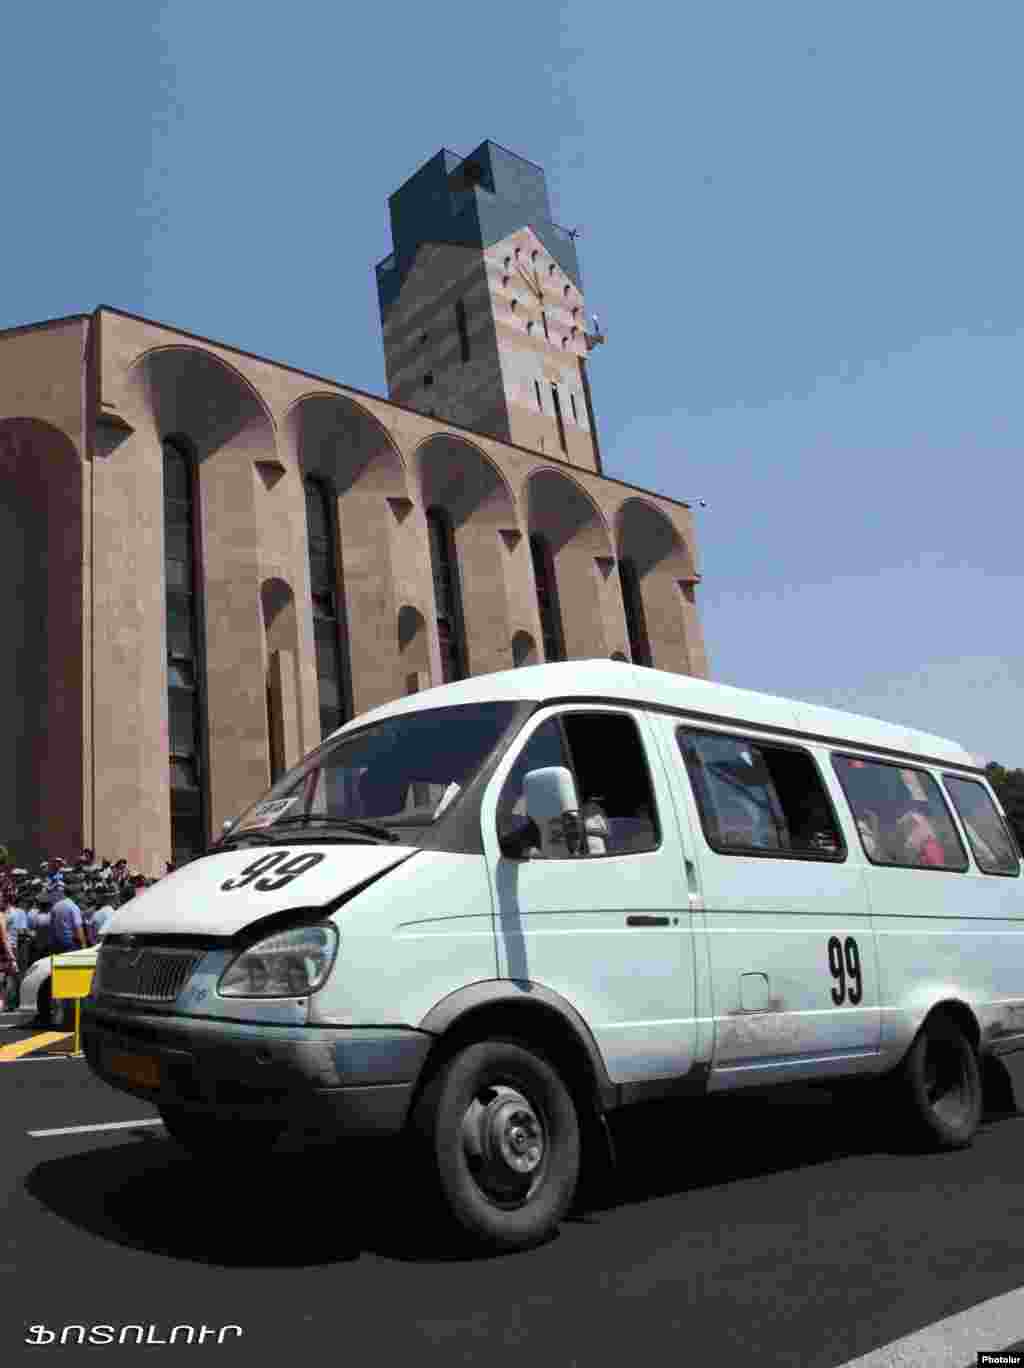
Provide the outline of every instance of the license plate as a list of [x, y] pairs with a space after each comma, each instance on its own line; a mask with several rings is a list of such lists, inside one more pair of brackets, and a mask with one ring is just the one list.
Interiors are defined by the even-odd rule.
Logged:
[[158, 1060], [154, 1057], [116, 1052], [108, 1052], [106, 1056], [106, 1065], [109, 1071], [139, 1086], [155, 1089], [160, 1087], [160, 1065]]

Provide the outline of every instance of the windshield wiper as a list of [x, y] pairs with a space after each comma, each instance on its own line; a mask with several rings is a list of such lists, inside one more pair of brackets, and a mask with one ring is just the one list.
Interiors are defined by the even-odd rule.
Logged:
[[274, 822], [268, 832], [287, 826], [307, 826], [313, 823], [322, 824], [356, 832], [384, 842], [395, 843], [400, 839], [396, 834], [374, 823], [345, 818], [314, 814], [302, 814], [283, 817]]

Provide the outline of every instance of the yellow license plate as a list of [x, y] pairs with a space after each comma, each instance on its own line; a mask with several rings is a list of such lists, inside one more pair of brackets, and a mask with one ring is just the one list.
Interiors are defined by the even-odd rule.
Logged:
[[114, 1052], [107, 1052], [106, 1063], [109, 1071], [139, 1086], [155, 1089], [160, 1087], [160, 1068], [159, 1061], [153, 1057]]

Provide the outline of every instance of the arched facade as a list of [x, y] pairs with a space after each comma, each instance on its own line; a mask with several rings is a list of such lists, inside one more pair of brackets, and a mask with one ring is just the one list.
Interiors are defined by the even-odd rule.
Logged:
[[4, 842], [21, 860], [38, 859], [55, 850], [72, 850], [81, 843], [92, 775], [85, 744], [89, 702], [84, 562], [86, 549], [87, 471], [69, 436], [53, 424], [29, 418], [3, 419], [0, 409], [0, 477], [5, 495], [0, 502], [0, 579], [7, 650], [2, 674], [4, 783], [0, 788], [0, 826]]
[[[622, 562], [633, 579], [654, 666], [707, 674], [694, 597], [693, 529], [688, 508], [567, 463], [144, 319], [103, 308], [94, 315], [0, 333], [0, 471], [10, 494], [0, 512], [9, 626], [18, 643], [8, 666], [8, 771], [17, 778], [1, 832], [19, 861], [89, 846], [156, 874], [172, 856], [172, 812], [183, 807], [173, 781], [176, 766], [196, 765], [205, 839], [255, 799], [277, 772], [320, 742], [324, 699], [343, 719], [443, 680], [427, 512], [438, 509], [446, 522], [459, 596], [466, 672], [473, 675], [539, 663], [549, 651], [571, 658], [630, 657]], [[164, 496], [168, 449], [190, 458], [189, 530]], [[337, 689], [323, 691], [316, 644], [328, 617], [338, 644]], [[181, 595], [191, 594], [192, 655], [184, 650]], [[546, 574], [543, 624], [536, 566], [541, 547]], [[312, 488], [322, 512], [310, 517]]]
[[528, 479], [526, 496], [529, 536], [542, 538], [551, 566], [552, 579], [560, 613], [560, 627], [566, 658], [606, 657], [619, 646], [623, 631], [621, 599], [613, 574], [615, 559], [612, 540], [605, 517], [595, 500], [576, 478], [556, 469], [533, 470]]
[[422, 443], [417, 452], [422, 510], [440, 509], [448, 519], [454, 545], [466, 650], [466, 670], [470, 675], [510, 668], [514, 613], [510, 586], [521, 558], [519, 520], [509, 483], [497, 467], [475, 444], [450, 436], [435, 436]]
[[633, 662], [686, 673], [701, 673], [695, 667], [702, 659], [702, 651], [696, 660], [691, 648], [695, 634], [699, 635], [693, 593], [696, 580], [692, 555], [682, 536], [660, 509], [643, 498], [630, 498], [623, 503], [616, 518], [616, 544], [631, 654]]

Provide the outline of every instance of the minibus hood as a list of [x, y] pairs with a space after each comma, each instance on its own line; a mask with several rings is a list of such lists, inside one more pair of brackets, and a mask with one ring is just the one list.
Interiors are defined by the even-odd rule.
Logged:
[[[275, 913], [294, 908], [326, 907], [345, 893], [405, 861], [418, 849], [411, 846], [343, 843], [317, 845], [301, 843], [283, 846], [252, 845], [202, 857], [166, 876], [117, 910], [105, 928], [106, 934], [167, 934], [228, 936]], [[247, 874], [260, 861], [260, 873]], [[288, 878], [289, 867], [300, 870]], [[301, 858], [319, 855], [318, 861]]]

